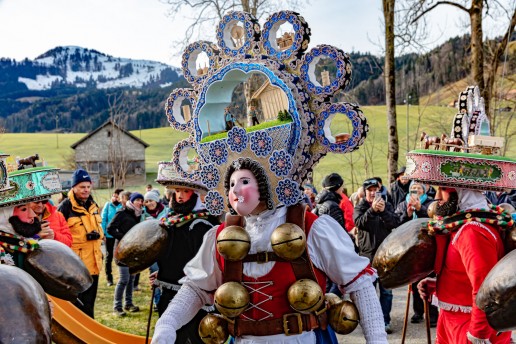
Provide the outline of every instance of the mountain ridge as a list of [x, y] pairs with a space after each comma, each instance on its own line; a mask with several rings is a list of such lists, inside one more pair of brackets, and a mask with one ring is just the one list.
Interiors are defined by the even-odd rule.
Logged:
[[[9, 132], [41, 132], [48, 131], [89, 132], [106, 121], [114, 113], [109, 98], [116, 94], [132, 106], [123, 109], [127, 112], [124, 125], [129, 130], [152, 128], [168, 125], [163, 106], [171, 90], [178, 87], [192, 87], [184, 80], [181, 69], [159, 62], [116, 57], [91, 49], [74, 46], [60, 46], [49, 50], [32, 60], [26, 59], [19, 61], [8, 58], [0, 58], [0, 126]], [[422, 99], [448, 85], [463, 79], [469, 75], [469, 35], [453, 38], [424, 54], [413, 53], [400, 56], [395, 59], [396, 75], [396, 104], [403, 104], [405, 99], [410, 99], [410, 104], [416, 104]], [[383, 70], [383, 58], [368, 53], [350, 52], [350, 58], [353, 66], [352, 81], [347, 90], [335, 97], [332, 101], [347, 101], [367, 105], [385, 105]], [[507, 61], [507, 74], [516, 74], [516, 52], [511, 48]]]

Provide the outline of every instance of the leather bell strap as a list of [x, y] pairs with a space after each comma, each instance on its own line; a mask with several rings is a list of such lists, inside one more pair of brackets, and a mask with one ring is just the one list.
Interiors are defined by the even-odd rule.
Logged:
[[[304, 331], [310, 331], [320, 327], [319, 322], [323, 321], [327, 324], [326, 313], [325, 311], [321, 315], [293, 313], [286, 314], [281, 318], [268, 320], [254, 321], [250, 320], [236, 319], [228, 324], [228, 330], [232, 336], [239, 337], [243, 335], [266, 336], [280, 334], [293, 335], [302, 333]], [[325, 319], [320, 320], [323, 316]]]

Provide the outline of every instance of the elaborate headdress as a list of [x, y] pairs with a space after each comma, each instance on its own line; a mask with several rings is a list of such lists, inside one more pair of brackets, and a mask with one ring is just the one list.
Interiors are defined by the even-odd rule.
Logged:
[[504, 143], [504, 138], [490, 136], [490, 124], [485, 113], [484, 102], [477, 87], [470, 86], [465, 91], [460, 93], [458, 105], [459, 111], [454, 118], [450, 138], [445, 135], [439, 138], [422, 135], [422, 139], [425, 143], [425, 149], [415, 150], [407, 153], [407, 165], [405, 173], [409, 178], [435, 185], [472, 189], [499, 191], [510, 189], [516, 189], [516, 160], [498, 155]]
[[61, 192], [62, 188], [58, 172], [59, 169], [51, 167], [36, 167], [32, 168], [19, 170], [9, 173], [9, 183], [11, 187], [9, 190], [0, 192], [0, 207], [6, 207], [38, 200], [49, 199], [53, 195]]
[[[210, 189], [205, 200], [207, 209], [214, 214], [220, 214], [227, 206], [224, 188], [224, 178], [227, 167], [242, 157], [252, 159], [260, 165], [266, 173], [270, 191], [270, 201], [275, 206], [281, 203], [288, 206], [298, 202], [302, 194], [299, 186], [313, 167], [327, 152], [346, 153], [357, 149], [364, 141], [368, 128], [365, 117], [356, 105], [348, 103], [330, 103], [331, 97], [350, 82], [351, 66], [348, 55], [339, 49], [328, 45], [319, 45], [305, 53], [309, 43], [310, 29], [302, 16], [292, 11], [281, 11], [269, 16], [262, 29], [251, 14], [234, 10], [223, 17], [217, 28], [217, 44], [204, 41], [196, 42], [187, 47], [182, 56], [182, 67], [184, 76], [192, 85], [193, 89], [175, 89], [166, 101], [166, 113], [172, 128], [190, 133], [190, 137], [178, 143], [174, 149], [172, 163], [180, 177], [189, 180], [200, 179]], [[230, 104], [233, 89], [248, 78], [252, 74], [259, 74], [265, 77], [271, 86], [282, 91], [286, 97], [283, 110], [287, 111], [291, 121], [286, 120], [246, 129], [236, 126], [225, 133], [224, 108]], [[350, 121], [354, 131], [336, 138], [331, 135], [330, 125], [336, 114], [344, 114]], [[336, 68], [336, 76], [320, 84], [316, 79], [317, 64], [323, 58], [332, 60]], [[188, 100], [193, 108], [191, 119], [185, 119], [181, 113], [182, 100]], [[205, 53], [209, 60], [208, 67], [197, 69], [195, 63], [199, 53]], [[294, 32], [276, 39], [280, 26], [285, 23], [291, 24]], [[193, 165], [188, 162], [188, 152], [195, 149], [200, 157]], [[237, 31], [244, 33], [236, 37], [232, 34]], [[244, 29], [234, 30], [236, 26]]]

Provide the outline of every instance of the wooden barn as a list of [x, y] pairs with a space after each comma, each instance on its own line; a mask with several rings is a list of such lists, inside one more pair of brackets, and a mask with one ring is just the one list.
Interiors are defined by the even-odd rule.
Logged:
[[82, 138], [70, 147], [75, 150], [75, 160], [77, 167], [81, 167], [92, 173], [98, 173], [100, 187], [118, 187], [126, 185], [142, 185], [146, 182], [145, 159], [145, 150], [149, 145], [112, 121], [108, 121]]
[[270, 84], [268, 80], [252, 95], [252, 100], [260, 102], [263, 115], [265, 121], [272, 120], [276, 119], [279, 112], [284, 110], [288, 110], [288, 100], [286, 94], [279, 88]]

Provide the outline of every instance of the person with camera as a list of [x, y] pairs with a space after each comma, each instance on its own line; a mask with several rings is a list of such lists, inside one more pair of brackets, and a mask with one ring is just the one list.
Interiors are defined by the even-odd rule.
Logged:
[[395, 180], [390, 185], [390, 193], [393, 207], [396, 209], [400, 203], [404, 201], [406, 196], [409, 191], [410, 182], [409, 178], [405, 175], [406, 167], [402, 165], [394, 175]]
[[[399, 220], [394, 211], [393, 207], [382, 194], [380, 190], [380, 184], [376, 178], [371, 178], [364, 181], [363, 186], [365, 196], [357, 205], [354, 210], [354, 216], [355, 225], [358, 229], [358, 238], [359, 254], [368, 258], [372, 261], [378, 248], [383, 241], [391, 232], [395, 228], [399, 225]], [[385, 330], [388, 334], [392, 333], [390, 314], [392, 306], [392, 291], [386, 289], [378, 282], [380, 293], [380, 302], [384, 318]]]
[[82, 169], [77, 169], [72, 176], [72, 187], [68, 194], [68, 198], [59, 205], [58, 211], [61, 212], [66, 220], [72, 236], [72, 243], [71, 248], [81, 259], [89, 271], [93, 279], [92, 285], [85, 291], [79, 295], [75, 305], [90, 317], [94, 319], [94, 308], [97, 292], [99, 276], [102, 266], [102, 259], [101, 244], [104, 237], [103, 231], [101, 225], [102, 221], [99, 208], [91, 195], [92, 181], [88, 173]]
[[[143, 210], [143, 205], [144, 199], [143, 195], [135, 191], [131, 196], [125, 207], [118, 211], [108, 225], [107, 232], [116, 239], [115, 248], [118, 244], [118, 243], [127, 233], [132, 228], [141, 221]], [[119, 316], [125, 316], [126, 314], [124, 310], [132, 312], [139, 312], [139, 307], [135, 306], [132, 299], [134, 283], [134, 275], [131, 275], [127, 266], [117, 261], [116, 260], [119, 270], [119, 279], [115, 289], [114, 300], [114, 312]], [[122, 299], [125, 293], [125, 307], [122, 307]]]
[[40, 238], [45, 239], [53, 239], [61, 242], [70, 247], [72, 243], [72, 236], [66, 220], [62, 214], [58, 211], [56, 206], [52, 205], [48, 200], [37, 200], [29, 203], [29, 205], [34, 212], [38, 217], [41, 223], [41, 230], [39, 234]]

